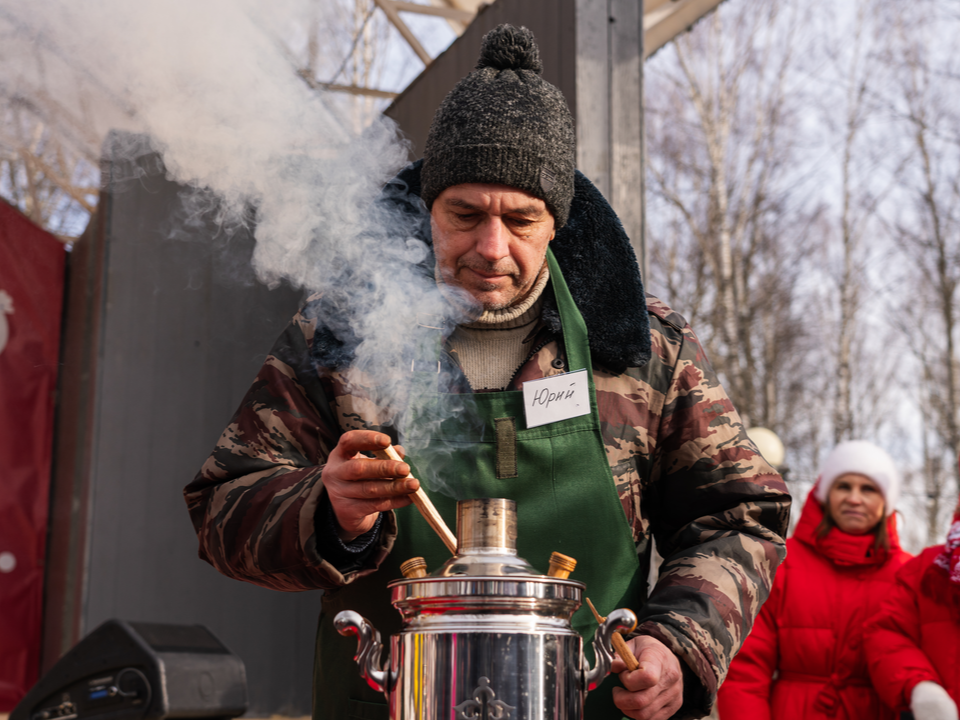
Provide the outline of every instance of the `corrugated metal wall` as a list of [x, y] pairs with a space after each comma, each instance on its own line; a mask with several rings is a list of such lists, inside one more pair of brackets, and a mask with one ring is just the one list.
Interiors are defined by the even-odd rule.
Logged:
[[197, 557], [197, 541], [181, 494], [225, 427], [277, 336], [299, 306], [300, 294], [286, 287], [271, 291], [255, 280], [249, 262], [254, 240], [246, 232], [227, 238], [208, 222], [187, 230], [179, 216], [178, 186], [164, 179], [157, 156], [147, 156], [135, 164], [106, 162], [104, 178], [118, 178], [101, 197], [98, 219], [76, 249], [68, 303], [64, 397], [60, 412], [61, 442], [56, 479], [47, 605], [45, 659], [47, 667], [78, 638], [108, 618], [205, 625], [246, 662], [252, 715], [309, 714], [312, 660], [320, 593], [282, 594], [225, 578]]

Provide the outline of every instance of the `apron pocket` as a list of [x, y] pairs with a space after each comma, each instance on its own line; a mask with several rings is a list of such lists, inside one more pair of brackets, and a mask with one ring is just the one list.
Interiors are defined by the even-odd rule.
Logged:
[[351, 699], [350, 698], [348, 708], [348, 720], [389, 720], [389, 709], [387, 704], [374, 703]]

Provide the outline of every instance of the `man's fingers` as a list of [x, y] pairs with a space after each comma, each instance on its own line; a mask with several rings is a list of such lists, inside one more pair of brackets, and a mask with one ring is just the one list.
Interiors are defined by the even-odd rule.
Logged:
[[371, 459], [360, 455], [350, 460], [343, 462], [339, 470], [338, 474], [341, 479], [354, 482], [382, 478], [406, 478], [410, 472], [410, 467], [406, 463], [389, 460]]
[[611, 667], [611, 673], [629, 677], [638, 690], [653, 686], [659, 682], [662, 665], [659, 658], [653, 656], [652, 652], [647, 652], [645, 656], [642, 646], [638, 646], [636, 642], [639, 638], [635, 638], [627, 642], [638, 662], [638, 669], [626, 673], [626, 664], [619, 654], [615, 654]]
[[341, 496], [354, 500], [373, 500], [394, 498], [409, 495], [417, 490], [419, 484], [415, 479], [392, 480], [381, 480], [365, 480], [347, 484], [341, 491]]
[[663, 664], [661, 655], [658, 649], [647, 644], [641, 636], [630, 641], [631, 647], [639, 663], [638, 669], [630, 672], [625, 672], [625, 664], [618, 657], [619, 665], [619, 672], [615, 666], [612, 670], [619, 673], [624, 686], [630, 691], [641, 691], [656, 686], [661, 682], [663, 670]]
[[642, 691], [656, 686], [660, 684], [661, 675], [658, 667], [656, 671], [651, 670], [652, 663], [645, 664], [638, 657], [638, 660], [641, 664], [637, 670], [630, 672], [620, 671], [621, 680], [627, 689], [633, 691]]
[[371, 458], [368, 454], [383, 450], [390, 445], [391, 439], [387, 434], [366, 430], [352, 430], [342, 435], [323, 470], [321, 478], [326, 489], [339, 526], [338, 535], [346, 543], [373, 527], [378, 514], [409, 505], [412, 501], [410, 494], [419, 489], [419, 481], [408, 477], [411, 468], [407, 463], [389, 459]]
[[657, 687], [638, 693], [632, 693], [622, 688], [614, 687], [612, 698], [617, 708], [631, 719], [638, 720], [667, 720], [675, 714], [682, 704], [682, 698], [679, 692], [674, 690], [665, 691], [661, 688]]
[[618, 673], [624, 688], [614, 688], [614, 703], [625, 715], [636, 720], [667, 720], [681, 707], [683, 696], [683, 676], [678, 658], [660, 641], [650, 636], [641, 635], [627, 641], [639, 663], [639, 669], [628, 673], [621, 658], [615, 659], [612, 670]]
[[405, 507], [413, 502], [412, 498], [408, 493], [391, 497], [381, 497], [376, 499], [366, 500], [358, 500], [354, 501], [357, 509], [366, 515], [372, 515]]
[[[411, 504], [413, 500], [411, 494], [402, 494], [389, 497], [380, 497], [368, 500], [351, 498], [342, 498], [341, 502], [347, 503], [346, 515], [337, 514], [339, 527], [338, 534], [343, 542], [350, 542], [357, 537], [370, 530], [374, 525], [376, 517], [381, 513], [401, 508]], [[335, 512], [338, 507], [334, 504]]]
[[381, 451], [390, 445], [390, 437], [383, 433], [366, 430], [352, 430], [343, 434], [338, 441], [336, 449], [348, 458], [362, 452], [372, 452]]

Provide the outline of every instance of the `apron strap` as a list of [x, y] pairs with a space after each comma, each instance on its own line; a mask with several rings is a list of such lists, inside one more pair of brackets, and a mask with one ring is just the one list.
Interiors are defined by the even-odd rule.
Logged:
[[569, 370], [587, 369], [591, 387], [593, 387], [592, 361], [590, 356], [587, 327], [571, 296], [570, 291], [552, 251], [548, 245], [546, 257], [550, 274], [550, 281], [553, 287], [565, 339], [565, 348], [567, 355]]

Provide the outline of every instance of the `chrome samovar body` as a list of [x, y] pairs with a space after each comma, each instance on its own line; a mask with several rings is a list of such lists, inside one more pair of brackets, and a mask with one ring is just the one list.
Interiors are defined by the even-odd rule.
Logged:
[[610, 638], [619, 629], [632, 629], [637, 619], [629, 609], [615, 610], [597, 630], [593, 643], [596, 663], [588, 668], [583, 652], [583, 639], [571, 626], [572, 615], [581, 605], [585, 586], [578, 581], [541, 574], [516, 554], [516, 508], [512, 500], [480, 499], [459, 502], [457, 523], [458, 553], [431, 575], [390, 582], [391, 601], [404, 618], [401, 632], [390, 639], [390, 659], [384, 668], [379, 633], [363, 618], [353, 611], [340, 612], [334, 620], [340, 633], [358, 635], [357, 663], [368, 684], [386, 695], [392, 720], [580, 720], [585, 696], [607, 676], [613, 657]]

